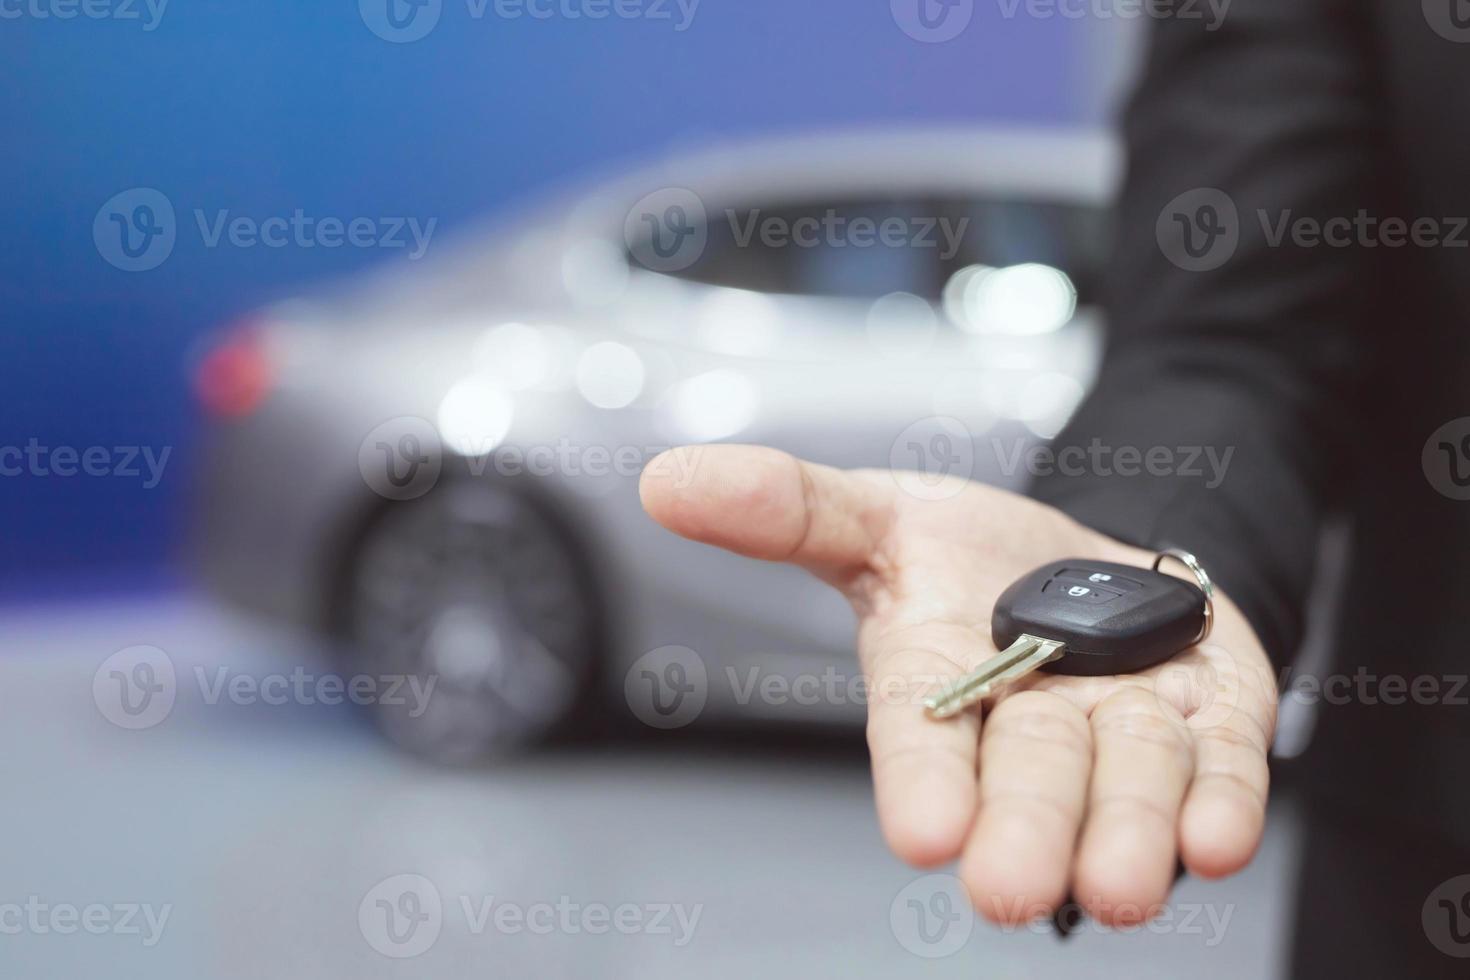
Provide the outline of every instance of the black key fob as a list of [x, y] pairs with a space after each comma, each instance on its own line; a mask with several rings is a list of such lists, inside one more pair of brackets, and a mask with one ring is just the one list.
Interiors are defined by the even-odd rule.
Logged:
[[1207, 597], [1197, 585], [1160, 572], [1111, 562], [1071, 559], [1046, 564], [1016, 581], [997, 600], [991, 619], [992, 639], [998, 650], [1006, 650], [1024, 634], [1065, 644], [1063, 655], [1040, 668], [1052, 673], [1086, 676], [1132, 673], [1156, 665], [1199, 641], [1205, 634]]

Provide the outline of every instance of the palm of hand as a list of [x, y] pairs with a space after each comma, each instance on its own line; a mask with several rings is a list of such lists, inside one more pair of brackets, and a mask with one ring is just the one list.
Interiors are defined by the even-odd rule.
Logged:
[[1051, 508], [1007, 492], [957, 480], [934, 488], [913, 474], [832, 470], [754, 447], [704, 447], [691, 484], [677, 487], [654, 462], [642, 482], [645, 505], [657, 520], [681, 534], [758, 558], [799, 563], [845, 593], [859, 615], [859, 653], [871, 690], [868, 733], [880, 823], [894, 852], [916, 865], [930, 866], [961, 857], [960, 874], [982, 915], [1013, 923], [1052, 911], [1070, 889], [1100, 921], [1123, 924], [1143, 920], [1166, 898], [1178, 855], [1197, 874], [1216, 878], [1245, 866], [1260, 842], [1267, 788], [1266, 756], [1274, 723], [1276, 694], [1267, 658], [1243, 617], [1224, 597], [1216, 597], [1216, 626], [1208, 642], [1144, 672], [1102, 678], [1033, 674], [1003, 692], [983, 711], [947, 721], [929, 719], [922, 699], [995, 654], [987, 621], [997, 595], [1016, 578], [1048, 560], [1073, 556], [1148, 565], [1151, 555], [1083, 527]]

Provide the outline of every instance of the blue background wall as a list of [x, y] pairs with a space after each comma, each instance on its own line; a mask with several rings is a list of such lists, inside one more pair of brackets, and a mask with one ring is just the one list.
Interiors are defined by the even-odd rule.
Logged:
[[[438, 218], [435, 240], [539, 187], [710, 138], [874, 121], [1000, 121], [1051, 124], [1094, 122], [1097, 113], [1087, 23], [1004, 18], [999, 0], [975, 0], [974, 19], [960, 36], [943, 44], [920, 43], [899, 30], [887, 0], [703, 0], [686, 32], [666, 21], [472, 18], [465, 0], [446, 0], [435, 30], [412, 44], [387, 43], [368, 29], [355, 0], [171, 0], [152, 31], [143, 0], [132, 3], [141, 20], [36, 17], [58, 0], [0, 0], [0, 184], [5, 190], [3, 241], [0, 245], [0, 445], [174, 446], [162, 483], [151, 491], [123, 478], [0, 476], [0, 581], [9, 591], [65, 589], [154, 578], [178, 543], [195, 423], [184, 363], [199, 335], [260, 303], [386, 257], [376, 249], [206, 248], [192, 228], [192, 209], [248, 215], [420, 216]], [[104, 261], [93, 243], [92, 223], [103, 203], [122, 190], [157, 187], [179, 208], [179, 242], [168, 260], [152, 271], [126, 273]]]

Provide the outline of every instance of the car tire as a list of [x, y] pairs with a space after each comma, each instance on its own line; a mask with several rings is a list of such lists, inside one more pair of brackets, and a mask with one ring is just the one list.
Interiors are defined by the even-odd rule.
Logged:
[[[448, 481], [423, 498], [389, 505], [366, 527], [347, 573], [346, 634], [356, 673], [367, 673], [377, 681], [370, 709], [380, 729], [396, 744], [436, 762], [468, 763], [491, 758], [543, 741], [566, 726], [591, 685], [598, 618], [588, 565], [559, 521], [521, 488], [482, 480]], [[386, 696], [395, 683], [398, 697]]]

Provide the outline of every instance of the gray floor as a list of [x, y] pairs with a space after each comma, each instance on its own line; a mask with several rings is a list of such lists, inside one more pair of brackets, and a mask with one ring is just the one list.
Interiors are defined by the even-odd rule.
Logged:
[[[442, 771], [414, 763], [384, 746], [353, 711], [316, 705], [209, 704], [193, 682], [181, 682], [174, 710], [157, 726], [129, 732], [104, 719], [93, 697], [93, 676], [109, 654], [137, 644], [157, 645], [189, 679], [195, 665], [255, 676], [323, 666], [307, 648], [243, 623], [198, 600], [182, 599], [11, 610], [0, 625], [0, 733], [7, 800], [0, 814], [0, 976], [197, 978], [556, 977], [1068, 977], [1275, 977], [1295, 829], [1288, 810], [1277, 809], [1263, 854], [1246, 874], [1225, 883], [1185, 882], [1177, 891], [1173, 920], [1137, 935], [1107, 935], [1088, 927], [1064, 945], [1047, 933], [1001, 933], [945, 902], [950, 880], [914, 873], [886, 854], [875, 826], [866, 774], [858, 753], [681, 744], [675, 733], [654, 744], [560, 751], [486, 771]], [[419, 914], [420, 930], [385, 933], [389, 911]], [[70, 917], [92, 916], [90, 933]]]

